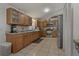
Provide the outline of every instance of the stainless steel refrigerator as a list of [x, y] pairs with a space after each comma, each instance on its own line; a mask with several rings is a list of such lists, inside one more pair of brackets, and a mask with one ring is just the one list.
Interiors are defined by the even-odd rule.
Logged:
[[63, 48], [63, 15], [59, 15], [58, 18], [58, 23], [57, 28], [58, 32], [57, 39], [57, 47], [61, 49]]

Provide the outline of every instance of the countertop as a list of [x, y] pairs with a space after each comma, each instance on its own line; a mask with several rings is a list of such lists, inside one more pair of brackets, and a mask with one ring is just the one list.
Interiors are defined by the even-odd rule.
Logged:
[[35, 32], [39, 32], [37, 31], [26, 31], [28, 32], [23, 32], [11, 33], [5, 33], [8, 34], [19, 34], [26, 33]]

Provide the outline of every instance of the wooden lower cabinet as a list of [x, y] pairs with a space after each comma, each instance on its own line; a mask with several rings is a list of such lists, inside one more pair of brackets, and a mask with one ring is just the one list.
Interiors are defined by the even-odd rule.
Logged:
[[23, 48], [23, 36], [19, 34], [7, 34], [6, 37], [7, 41], [12, 43], [12, 50], [11, 48], [12, 53], [16, 53], [17, 52]]
[[[29, 42], [28, 37], [29, 36], [25, 33], [23, 37], [24, 37], [23, 42], [24, 48]], [[26, 42], [27, 42], [27, 43], [26, 44]]]
[[15, 43], [15, 47], [14, 45], [15, 50], [12, 50], [16, 52], [22, 49], [23, 47], [23, 37], [20, 35], [19, 34], [16, 38]]
[[57, 31], [53, 31], [52, 33], [52, 37], [55, 38], [57, 37]]
[[28, 45], [29, 43], [30, 45], [30, 42], [34, 39], [30, 37], [32, 36], [31, 33], [24, 33], [23, 36], [24, 39], [23, 40], [24, 44], [23, 42], [24, 47]]
[[12, 49], [11, 47], [12, 53], [16, 53], [17, 52], [26, 46], [31, 43], [35, 40], [41, 37], [41, 31], [36, 31], [38, 32], [34, 32], [22, 33], [18, 34], [14, 33], [16, 34], [9, 33], [9, 35], [7, 32], [6, 37], [6, 41], [13, 43], [12, 44]]

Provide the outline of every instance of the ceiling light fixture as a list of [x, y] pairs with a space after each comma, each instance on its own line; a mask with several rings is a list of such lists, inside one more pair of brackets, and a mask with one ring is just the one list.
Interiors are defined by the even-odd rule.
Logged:
[[45, 8], [44, 11], [45, 13], [46, 11], [46, 13], [50, 11], [50, 9], [49, 8]]

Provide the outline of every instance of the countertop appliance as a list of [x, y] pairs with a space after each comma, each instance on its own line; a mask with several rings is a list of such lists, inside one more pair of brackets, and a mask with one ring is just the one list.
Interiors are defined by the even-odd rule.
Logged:
[[13, 33], [16, 33], [17, 31], [16, 25], [11, 25], [11, 31], [9, 32]]

